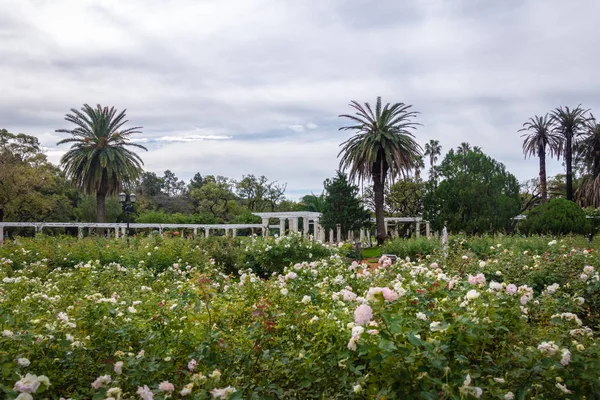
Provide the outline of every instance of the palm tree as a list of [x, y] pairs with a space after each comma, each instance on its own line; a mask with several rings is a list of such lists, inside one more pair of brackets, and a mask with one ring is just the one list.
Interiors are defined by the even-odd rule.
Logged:
[[548, 114], [542, 117], [536, 115], [528, 120], [519, 131], [529, 131], [520, 136], [525, 138], [522, 146], [525, 157], [531, 156], [535, 156], [539, 157], [539, 171], [541, 191], [541, 199], [542, 203], [546, 202], [548, 197], [547, 190], [546, 163], [546, 150], [551, 156], [555, 155], [559, 158], [561, 150], [561, 137], [553, 131], [552, 123]]
[[415, 166], [414, 164], [415, 172], [415, 180], [419, 181], [421, 178], [421, 170], [426, 167], [425, 166], [424, 157], [422, 156], [418, 156], [415, 161]]
[[472, 150], [471, 147], [471, 145], [467, 142], [462, 142], [457, 148], [456, 154], [465, 154], [470, 151]]
[[338, 156], [343, 155], [340, 161], [340, 170], [350, 169], [349, 176], [350, 180], [373, 180], [373, 187], [376, 219], [377, 241], [380, 246], [386, 239], [384, 216], [384, 189], [388, 173], [392, 178], [401, 173], [406, 173], [415, 167], [417, 159], [423, 152], [409, 129], [415, 129], [418, 124], [411, 121], [418, 113], [409, 109], [413, 106], [402, 103], [388, 104], [382, 107], [381, 97], [378, 96], [374, 113], [369, 103], [362, 105], [353, 100], [349, 105], [356, 111], [354, 115], [343, 114], [339, 116], [351, 120], [354, 124], [339, 129], [357, 131], [356, 135], [341, 144], [343, 147]]
[[585, 139], [580, 142], [577, 153], [584, 175], [578, 188], [575, 194], [579, 204], [585, 207], [590, 206], [598, 207], [600, 204], [600, 125], [591, 113], [588, 125], [588, 134]]
[[438, 156], [441, 155], [441, 150], [442, 148], [440, 144], [439, 145], [439, 140], [436, 140], [430, 139], [429, 143], [426, 143], [424, 148], [425, 150], [424, 155], [429, 157], [430, 164], [430, 168], [433, 168], [438, 159]]
[[118, 193], [124, 185], [133, 184], [141, 173], [143, 162], [138, 155], [125, 147], [130, 146], [148, 150], [141, 145], [129, 142], [131, 134], [140, 133], [141, 126], [125, 129], [121, 128], [128, 122], [125, 118], [126, 109], [117, 114], [117, 110], [113, 107], [109, 108], [98, 105], [95, 109], [85, 103], [81, 110], [71, 109], [71, 114], [66, 114], [65, 120], [75, 125], [75, 129], [59, 129], [55, 132], [71, 134], [72, 137], [59, 141], [57, 145], [65, 143], [74, 143], [61, 159], [61, 163], [67, 176], [72, 179], [76, 186], [89, 194], [96, 193], [97, 205], [97, 222], [105, 222], [105, 202], [106, 196]]
[[301, 198], [301, 203], [303, 203], [303, 207], [306, 211], [317, 212], [323, 212], [325, 201], [325, 194], [321, 193], [320, 195], [316, 195], [312, 192], [310, 195], [306, 195]]
[[564, 142], [562, 148], [562, 152], [564, 156], [566, 167], [566, 192], [567, 200], [573, 200], [573, 188], [572, 161], [574, 141], [577, 141], [578, 136], [582, 134], [586, 126], [589, 119], [586, 115], [589, 110], [583, 110], [579, 104], [576, 108], [570, 109], [567, 107], [560, 107], [551, 112], [551, 121], [555, 129], [563, 138]]

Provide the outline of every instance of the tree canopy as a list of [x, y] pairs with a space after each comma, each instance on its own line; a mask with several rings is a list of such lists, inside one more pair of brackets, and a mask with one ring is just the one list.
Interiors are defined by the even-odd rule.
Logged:
[[445, 224], [451, 232], [463, 232], [467, 234], [480, 234], [511, 229], [513, 223], [512, 218], [519, 214], [520, 208], [519, 185], [515, 176], [506, 171], [505, 166], [478, 150], [464, 150], [460, 153], [450, 150], [440, 165], [438, 171], [440, 179], [439, 184], [425, 195], [423, 202], [424, 218], [431, 221], [435, 229], [441, 229]]
[[354, 231], [370, 224], [370, 212], [366, 210], [358, 197], [358, 187], [349, 183], [346, 175], [339, 171], [334, 178], [328, 179], [324, 182], [325, 192], [325, 196], [323, 204], [321, 223], [326, 230], [335, 229], [337, 224], [341, 224], [342, 234], [344, 237], [349, 230]]

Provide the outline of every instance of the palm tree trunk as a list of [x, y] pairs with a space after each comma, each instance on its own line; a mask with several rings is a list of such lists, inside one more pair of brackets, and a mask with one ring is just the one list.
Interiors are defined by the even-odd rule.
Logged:
[[384, 217], [384, 183], [382, 179], [381, 171], [377, 168], [373, 168], [378, 171], [374, 171], [373, 177], [374, 185], [373, 183], [374, 201], [375, 208], [376, 228], [376, 237], [378, 245], [382, 245], [386, 238], [385, 226]]
[[566, 138], [566, 151], [565, 155], [566, 169], [566, 194], [567, 200], [573, 201], [573, 194], [572, 171], [572, 135], [567, 133]]
[[97, 209], [97, 223], [103, 223], [106, 221], [105, 214], [105, 204], [106, 194], [100, 191], [96, 193]]
[[547, 202], [547, 182], [546, 171], [545, 154], [545, 150], [543, 146], [539, 146], [539, 151], [540, 173], [539, 171], [541, 191], [542, 204]]

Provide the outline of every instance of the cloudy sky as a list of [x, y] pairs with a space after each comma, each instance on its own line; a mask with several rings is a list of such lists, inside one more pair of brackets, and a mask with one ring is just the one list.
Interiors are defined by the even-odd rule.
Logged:
[[[337, 130], [345, 122], [336, 116], [349, 111], [349, 100], [374, 102], [379, 94], [386, 102], [406, 102], [420, 112], [416, 137], [421, 144], [437, 138], [445, 151], [466, 140], [500, 161], [522, 181], [537, 175], [537, 159], [523, 160], [518, 129], [532, 115], [543, 114], [560, 105], [582, 105], [600, 113], [600, 53], [598, 48], [600, 1], [594, 0], [423, 0], [409, 1], [387, 0], [102, 0], [0, 0], [0, 128], [38, 136], [55, 163], [68, 146], [55, 147], [62, 137], [53, 130], [70, 126], [62, 119], [70, 108], [79, 108], [83, 103], [109, 105], [126, 110], [131, 124], [144, 126], [138, 139], [150, 148], [143, 156], [147, 169], [161, 174], [167, 168], [187, 180], [196, 173], [217, 174], [239, 179], [245, 174], [266, 175], [269, 179], [288, 183], [288, 198], [321, 191], [323, 179], [333, 175], [338, 163], [339, 144], [351, 135]], [[549, 164], [550, 175], [562, 171], [559, 161]]]

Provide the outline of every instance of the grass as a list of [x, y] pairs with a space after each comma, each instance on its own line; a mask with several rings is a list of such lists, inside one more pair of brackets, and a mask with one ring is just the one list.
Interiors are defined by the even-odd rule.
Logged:
[[372, 247], [370, 248], [365, 248], [362, 250], [364, 259], [369, 259], [374, 258], [379, 259], [382, 253], [381, 252], [381, 248], [379, 247]]

